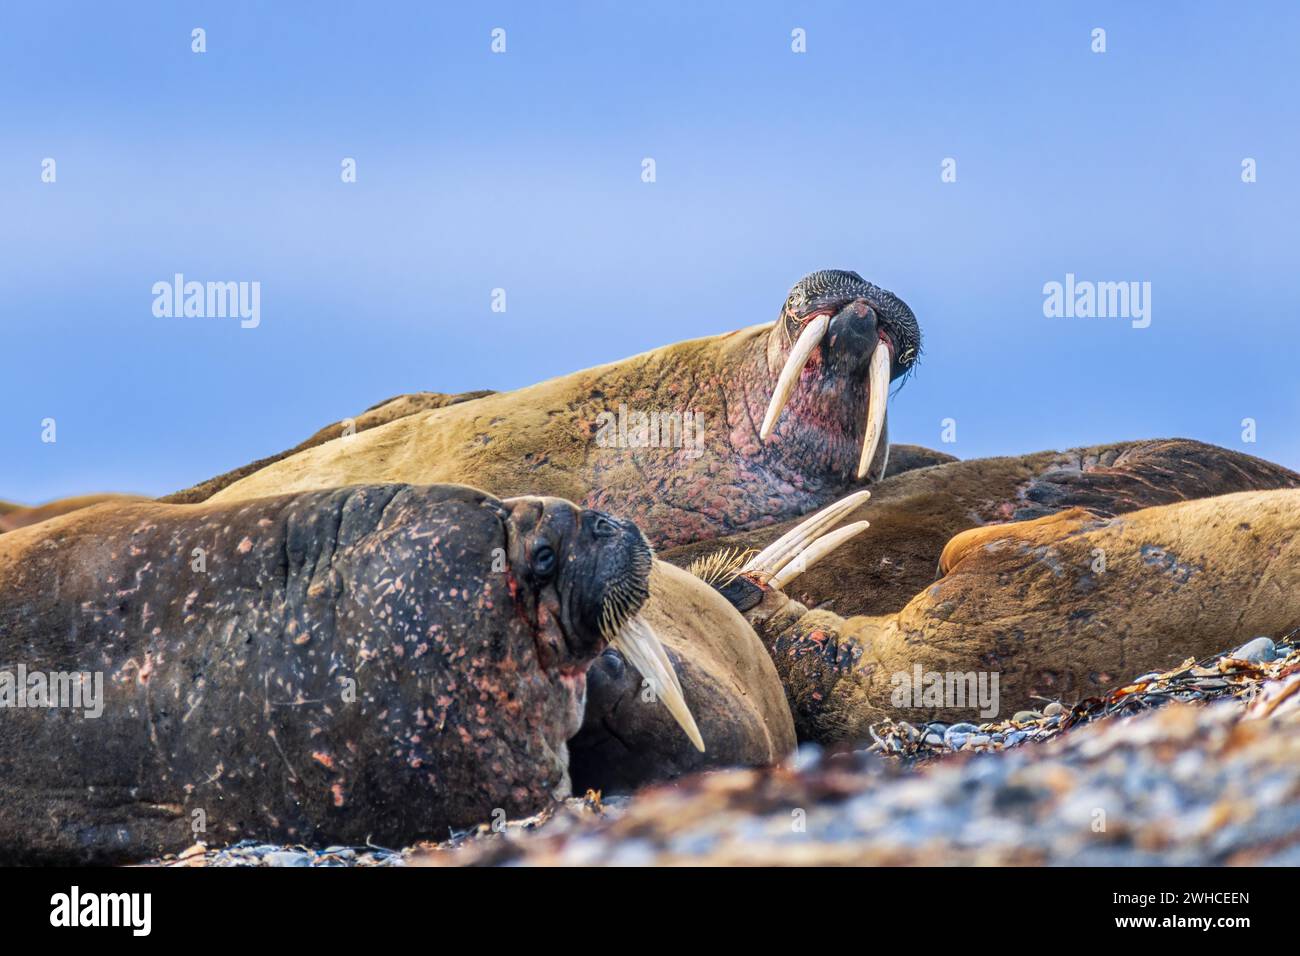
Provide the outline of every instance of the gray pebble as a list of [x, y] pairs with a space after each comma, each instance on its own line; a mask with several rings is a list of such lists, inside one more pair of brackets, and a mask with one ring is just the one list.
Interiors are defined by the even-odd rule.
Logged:
[[1016, 723], [1026, 723], [1033, 722], [1039, 719], [1042, 715], [1035, 711], [1029, 710], [1023, 710], [1015, 713], [1011, 720]]
[[1265, 636], [1255, 638], [1233, 651], [1230, 656], [1234, 658], [1259, 663], [1270, 662], [1276, 660], [1278, 656], [1276, 646], [1273, 640]]
[[944, 744], [954, 749], [959, 749], [970, 734], [977, 733], [979, 729], [976, 725], [966, 722], [950, 725], [944, 734], [943, 739]]
[[1058, 701], [1053, 701], [1046, 706], [1042, 712], [1044, 716], [1051, 717], [1060, 714], [1064, 709], [1062, 704]]
[[806, 742], [799, 745], [794, 757], [793, 766], [796, 771], [803, 770], [815, 765], [821, 756], [821, 747], [814, 743]]
[[266, 854], [263, 858], [265, 865], [273, 867], [306, 867], [310, 865], [310, 858], [307, 854], [290, 851], [277, 851]]

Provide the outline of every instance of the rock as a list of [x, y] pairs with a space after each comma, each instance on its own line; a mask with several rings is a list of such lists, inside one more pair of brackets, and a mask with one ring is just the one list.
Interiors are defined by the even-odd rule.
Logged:
[[969, 723], [958, 723], [950, 726], [945, 732], [943, 738], [944, 745], [952, 749], [959, 749], [965, 744], [972, 734], [977, 733], [979, 729], [976, 725]]
[[308, 854], [294, 851], [276, 851], [267, 854], [263, 859], [264, 865], [274, 867], [306, 867], [310, 865], [311, 859]]
[[1277, 649], [1273, 640], [1265, 636], [1255, 638], [1233, 651], [1230, 656], [1237, 659], [1259, 663], [1271, 662], [1277, 659]]
[[1045, 717], [1052, 717], [1061, 714], [1064, 709], [1060, 701], [1053, 701], [1046, 706], [1042, 712]]

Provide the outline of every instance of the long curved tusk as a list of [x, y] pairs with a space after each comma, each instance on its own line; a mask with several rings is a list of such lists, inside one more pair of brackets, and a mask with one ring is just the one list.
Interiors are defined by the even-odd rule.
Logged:
[[741, 569], [741, 574], [755, 574], [768, 578], [774, 576], [800, 551], [806, 548], [821, 535], [870, 498], [872, 492], [864, 489], [853, 493], [831, 504], [794, 527], [747, 562]]
[[651, 628], [640, 616], [636, 615], [629, 619], [610, 642], [646, 680], [699, 752], [705, 752], [705, 744], [687, 704], [680, 683], [661, 641]]
[[884, 427], [890, 380], [890, 357], [888, 348], [882, 343], [878, 343], [872, 356], [869, 371], [867, 421], [861, 457], [857, 468], [857, 478], [861, 479], [866, 476], [876, 452]]
[[783, 589], [791, 582], [841, 545], [869, 528], [869, 521], [862, 520], [844, 526], [816, 540], [770, 579], [770, 586], [777, 589]]
[[822, 314], [809, 321], [796, 341], [782, 369], [765, 415], [760, 431], [760, 438], [765, 442], [773, 430], [800, 376], [812, 353], [826, 334], [830, 321], [830, 316]]

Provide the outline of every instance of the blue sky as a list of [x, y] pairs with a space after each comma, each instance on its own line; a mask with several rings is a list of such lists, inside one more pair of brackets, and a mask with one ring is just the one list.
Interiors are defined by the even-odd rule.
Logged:
[[[1297, 304], [1300, 300], [1300, 69], [1295, 65], [1300, 6], [1283, 3], [656, 3], [651, 4], [7, 3], [0, 14], [0, 295], [4, 359], [0, 374], [0, 498], [30, 502], [103, 489], [163, 494], [296, 443], [321, 426], [403, 391], [511, 388], [678, 340], [772, 320], [791, 283], [815, 268], [849, 268], [901, 295], [919, 316], [927, 342], [920, 370], [893, 401], [891, 436], [970, 457], [1182, 434], [1300, 467]], [[236, 320], [155, 318], [151, 285], [178, 272], [195, 279], [261, 282], [261, 326], [242, 330]], [[1152, 283], [1151, 327], [1135, 330], [1127, 319], [1045, 318], [1042, 285], [1065, 278]], [[358, 182], [340, 182], [342, 158], [357, 159]], [[507, 53], [490, 53], [492, 28], [506, 29]], [[490, 311], [491, 289], [507, 289], [507, 313]], [[941, 445], [942, 419], [957, 420], [957, 442]], [[191, 53], [192, 28], [206, 29], [207, 53]], [[807, 53], [790, 52], [793, 28], [807, 30]], [[1257, 160], [1258, 182], [1240, 181], [1244, 157]], [[1256, 419], [1258, 442], [1243, 444], [1241, 420]], [[642, 158], [655, 158], [657, 182], [641, 182]], [[955, 158], [957, 182], [940, 182], [940, 163]], [[56, 419], [57, 443], [40, 441], [44, 418]], [[56, 159], [57, 182], [41, 182], [43, 158]], [[1091, 52], [1093, 28], [1106, 29], [1106, 53]]]

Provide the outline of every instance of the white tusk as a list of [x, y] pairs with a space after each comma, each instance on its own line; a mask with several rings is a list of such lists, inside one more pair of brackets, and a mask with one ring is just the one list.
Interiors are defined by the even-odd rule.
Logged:
[[760, 431], [760, 437], [764, 442], [768, 439], [800, 376], [812, 353], [821, 341], [829, 327], [830, 316], [822, 314], [809, 321], [796, 341], [782, 369], [765, 415]]
[[777, 589], [782, 589], [828, 554], [869, 527], [869, 522], [863, 520], [846, 525], [818, 539], [807, 548], [799, 553], [796, 558], [771, 578], [770, 586]]
[[889, 349], [882, 343], [878, 343], [872, 356], [869, 372], [867, 421], [861, 458], [857, 470], [857, 478], [861, 479], [865, 477], [876, 452], [884, 427], [890, 380], [890, 360]]
[[871, 492], [864, 489], [853, 493], [833, 503], [797, 525], [748, 561], [741, 570], [740, 574], [756, 574], [769, 578], [776, 574], [800, 551], [807, 547], [829, 528], [836, 524], [870, 498]]
[[705, 752], [704, 742], [687, 704], [679, 681], [661, 641], [646, 622], [638, 615], [629, 619], [610, 642], [649, 683], [657, 697], [662, 701], [699, 752]]

